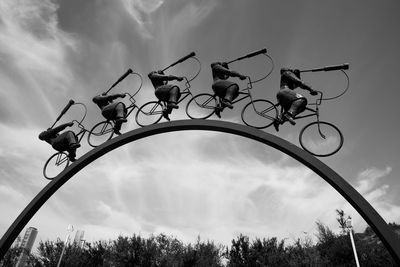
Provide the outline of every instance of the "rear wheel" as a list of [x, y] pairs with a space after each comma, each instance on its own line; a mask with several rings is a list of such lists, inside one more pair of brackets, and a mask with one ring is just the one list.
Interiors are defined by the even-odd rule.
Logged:
[[260, 129], [266, 128], [272, 125], [278, 114], [278, 111], [274, 103], [270, 101], [262, 99], [258, 99], [251, 102], [246, 105], [243, 109], [241, 113], [241, 117], [243, 122], [248, 126], [255, 128]]
[[91, 130], [88, 135], [88, 142], [90, 146], [95, 147], [96, 147], [102, 144], [111, 139], [114, 133], [114, 128], [113, 124], [109, 121], [104, 121], [95, 125]]
[[163, 114], [163, 108], [159, 101], [152, 101], [147, 103], [146, 103], [142, 106], [139, 109], [136, 114], [136, 121], [139, 126], [143, 127], [154, 124], [158, 123], [161, 119]]
[[43, 169], [43, 174], [46, 179], [51, 180], [53, 179], [60, 173], [69, 165], [69, 161], [68, 154], [64, 152], [59, 152], [54, 154], [46, 161], [46, 162]]
[[194, 96], [187, 104], [186, 109], [186, 111], [187, 115], [192, 119], [206, 119], [210, 117], [214, 112], [217, 105], [217, 101], [215, 97], [210, 94], [205, 93]]
[[315, 156], [322, 157], [330, 156], [334, 154], [340, 150], [343, 144], [343, 136], [340, 130], [334, 125], [328, 122], [319, 121], [315, 121], [305, 126], [300, 132], [299, 137], [299, 141], [302, 148], [310, 153]]

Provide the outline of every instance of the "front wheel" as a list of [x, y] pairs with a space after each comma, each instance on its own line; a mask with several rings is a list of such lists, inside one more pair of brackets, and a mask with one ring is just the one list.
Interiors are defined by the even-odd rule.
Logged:
[[305, 126], [300, 132], [299, 137], [299, 141], [302, 148], [310, 153], [315, 156], [322, 157], [326, 157], [334, 154], [340, 150], [343, 144], [343, 136], [340, 130], [334, 125], [330, 123], [321, 121], [315, 121]]
[[149, 125], [158, 123], [161, 119], [163, 114], [163, 108], [159, 101], [152, 101], [147, 103], [146, 103], [142, 106], [141, 106], [137, 112], [135, 117], [136, 121], [139, 126], [144, 127]]
[[46, 161], [46, 162], [43, 169], [43, 174], [46, 179], [51, 180], [52, 180], [60, 173], [69, 165], [69, 161], [68, 154], [64, 152], [59, 152], [54, 154]]
[[274, 103], [270, 101], [262, 99], [258, 99], [251, 102], [246, 105], [243, 109], [241, 113], [241, 117], [243, 122], [248, 126], [259, 129], [263, 129], [271, 126], [278, 115], [278, 111]]
[[96, 147], [102, 144], [111, 139], [114, 133], [114, 129], [113, 124], [109, 121], [104, 121], [95, 125], [91, 130], [88, 135], [88, 142], [90, 146], [95, 147]]
[[187, 103], [186, 110], [187, 115], [192, 119], [206, 119], [210, 117], [214, 112], [217, 105], [217, 101], [215, 97], [213, 95], [205, 93], [200, 94], [194, 97]]

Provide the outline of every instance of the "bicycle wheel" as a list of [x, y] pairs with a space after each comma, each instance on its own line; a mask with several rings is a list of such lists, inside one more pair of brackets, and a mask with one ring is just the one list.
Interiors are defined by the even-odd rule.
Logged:
[[213, 95], [205, 93], [204, 93], [197, 95], [194, 97], [187, 103], [186, 108], [186, 112], [188, 116], [192, 119], [206, 119], [208, 118], [214, 113], [217, 102], [216, 98]]
[[88, 135], [88, 142], [90, 146], [95, 147], [96, 147], [102, 144], [111, 139], [114, 133], [114, 129], [113, 124], [109, 121], [104, 121], [95, 125], [91, 130]]
[[272, 125], [274, 120], [278, 116], [278, 111], [275, 105], [270, 101], [262, 99], [258, 99], [251, 102], [246, 105], [243, 109], [241, 113], [241, 117], [243, 122], [248, 126], [255, 128], [260, 129], [266, 128]]
[[149, 125], [158, 123], [161, 119], [163, 114], [163, 108], [161, 104], [157, 101], [152, 101], [147, 103], [140, 107], [136, 114], [136, 118], [135, 116], [136, 121], [139, 126], [144, 127]]
[[53, 154], [46, 162], [43, 169], [43, 174], [46, 179], [51, 180], [53, 179], [67, 167], [68, 167], [69, 163], [69, 159], [67, 153], [63, 152], [60, 152]]
[[299, 141], [302, 148], [310, 153], [315, 156], [324, 157], [332, 155], [339, 151], [343, 144], [343, 136], [340, 130], [334, 125], [328, 122], [316, 121], [306, 125], [300, 132], [299, 137]]

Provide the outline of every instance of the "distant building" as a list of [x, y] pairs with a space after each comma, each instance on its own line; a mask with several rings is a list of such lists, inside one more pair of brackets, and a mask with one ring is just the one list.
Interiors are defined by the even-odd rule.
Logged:
[[26, 231], [24, 237], [22, 238], [20, 246], [22, 249], [20, 256], [16, 265], [16, 267], [19, 267], [26, 266], [26, 262], [30, 253], [36, 238], [38, 231], [37, 229], [33, 227], [29, 227]]
[[77, 230], [75, 235], [73, 243], [75, 246], [82, 247], [84, 242], [84, 231], [82, 230]]

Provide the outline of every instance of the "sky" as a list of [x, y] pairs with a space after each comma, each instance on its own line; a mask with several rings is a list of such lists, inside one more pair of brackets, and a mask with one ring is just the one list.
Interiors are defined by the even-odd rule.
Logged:
[[[274, 61], [275, 69], [269, 77], [255, 85], [252, 92], [255, 98], [275, 101], [279, 85], [279, 68], [286, 67], [305, 69], [345, 63], [349, 63], [350, 88], [342, 97], [324, 103], [321, 107], [321, 119], [335, 124], [344, 134], [344, 147], [337, 153], [321, 160], [339, 174], [369, 201], [386, 221], [400, 223], [400, 186], [398, 182], [400, 150], [398, 138], [398, 81], [400, 36], [398, 32], [400, 3], [394, 0], [321, 1], [211, 0], [1, 0], [0, 5], [0, 213], [0, 237], [28, 204], [50, 182], [42, 176], [43, 164], [55, 152], [48, 144], [38, 139], [38, 133], [51, 126], [70, 98], [87, 106], [88, 114], [83, 124], [89, 129], [102, 120], [100, 111], [91, 100], [93, 96], [105, 91], [129, 68], [143, 76], [143, 87], [135, 98], [138, 105], [157, 99], [147, 75], [150, 71], [160, 69], [194, 50], [201, 63], [201, 73], [192, 83], [192, 93], [211, 93], [212, 78], [210, 64], [215, 61], [227, 61], [265, 47]], [[339, 232], [335, 209], [341, 209], [352, 217], [355, 231], [363, 231], [367, 224], [343, 197], [312, 171], [279, 151], [248, 139], [223, 133], [200, 131], [184, 131], [152, 136], [118, 148], [92, 163], [72, 178], [46, 202], [27, 225], [39, 229], [37, 241], [65, 239], [68, 224], [85, 231], [85, 239], [89, 242], [139, 234], [145, 237], [162, 233], [174, 236], [185, 242], [195, 242], [197, 237], [227, 245], [241, 233], [250, 237], [276, 237], [291, 242], [298, 238], [315, 238], [317, 221], [321, 221], [335, 232]], [[340, 72], [303, 73], [302, 79], [328, 96], [338, 95], [346, 85], [344, 77]], [[231, 64], [231, 68], [252, 77], [260, 77], [270, 67], [261, 56]], [[306, 118], [295, 126], [283, 125], [278, 133], [271, 128], [263, 130], [296, 144], [300, 128], [312, 120]], [[140, 81], [133, 74], [111, 92], [134, 92]], [[191, 60], [168, 70], [168, 74], [190, 76], [195, 68]], [[245, 103], [241, 102], [232, 110], [224, 111], [222, 120], [241, 123], [240, 112]], [[185, 99], [171, 116], [171, 120], [188, 119], [184, 112]], [[83, 112], [75, 106], [59, 122], [69, 122]], [[132, 113], [122, 132], [138, 129]], [[84, 138], [77, 152], [78, 158], [91, 150]]]

